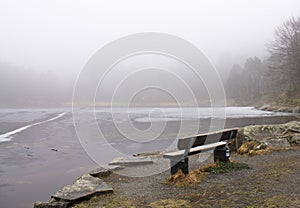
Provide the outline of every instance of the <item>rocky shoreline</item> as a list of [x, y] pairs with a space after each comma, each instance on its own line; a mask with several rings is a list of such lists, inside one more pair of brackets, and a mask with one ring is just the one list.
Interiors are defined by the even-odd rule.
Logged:
[[278, 105], [265, 105], [261, 106], [256, 106], [257, 109], [266, 111], [279, 112], [296, 113], [300, 113], [300, 106], [294, 106]]
[[[273, 149], [288, 149], [300, 145], [300, 121], [293, 121], [284, 124], [270, 125], [253, 125], [244, 127], [239, 129], [238, 135], [231, 143], [231, 149], [239, 155], [254, 155], [267, 154]], [[109, 195], [113, 200], [114, 196], [114, 188], [118, 185], [111, 182], [111, 180], [119, 184], [122, 177], [112, 173], [121, 167], [117, 166], [117, 169], [109, 170], [101, 168], [90, 173], [83, 175], [72, 184], [64, 187], [52, 196], [48, 202], [37, 202], [34, 204], [34, 208], [50, 208], [57, 207], [55, 208], [80, 207], [89, 207], [89, 199], [93, 197], [99, 197]], [[133, 190], [126, 189], [128, 190], [118, 190], [118, 192], [132, 192]], [[159, 177], [161, 178], [165, 177], [169, 173], [161, 173]], [[149, 183], [160, 183], [161, 181], [154, 180]], [[158, 152], [154, 154], [155, 158], [159, 158]], [[142, 191], [137, 188], [140, 186], [136, 186], [135, 192]], [[136, 183], [126, 178], [128, 183]], [[117, 181], [113, 180], [114, 177], [120, 178]], [[169, 187], [169, 192], [172, 193], [173, 189]], [[146, 168], [152, 168], [151, 165]], [[158, 193], [149, 193], [154, 195]], [[129, 206], [120, 206], [124, 208]], [[147, 156], [151, 157], [151, 153]], [[79, 206], [82, 202], [83, 206]], [[237, 156], [238, 158], [242, 156]]]
[[258, 151], [270, 148], [288, 148], [288, 147], [300, 145], [300, 121], [293, 121], [286, 123], [282, 124], [268, 125], [252, 125], [244, 127], [239, 129], [238, 135], [231, 145], [232, 145], [231, 149], [238, 152], [240, 154], [250, 153], [251, 154], [255, 154], [255, 151]]

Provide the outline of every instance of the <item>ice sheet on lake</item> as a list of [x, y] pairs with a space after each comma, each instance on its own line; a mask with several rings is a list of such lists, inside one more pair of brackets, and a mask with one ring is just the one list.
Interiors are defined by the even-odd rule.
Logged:
[[48, 122], [55, 120], [62, 117], [66, 114], [66, 112], [62, 112], [64, 113], [61, 113], [54, 117], [43, 121], [28, 125], [24, 126], [9, 132], [5, 133], [1, 135], [0, 136], [0, 142], [4, 142], [9, 141], [12, 139], [13, 135], [14, 135], [23, 131], [33, 126], [34, 126]]

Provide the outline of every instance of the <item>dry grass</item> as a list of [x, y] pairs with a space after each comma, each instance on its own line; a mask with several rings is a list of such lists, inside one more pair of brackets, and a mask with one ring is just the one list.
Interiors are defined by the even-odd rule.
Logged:
[[289, 207], [293, 208], [295, 207], [299, 207], [300, 201], [299, 196], [300, 198], [300, 194], [296, 195], [292, 194], [294, 195], [286, 195], [278, 196], [274, 196], [265, 200], [264, 204], [260, 207], [266, 208], [270, 208], [285, 207]]
[[166, 199], [165, 200], [161, 200], [156, 202], [151, 203], [149, 206], [152, 208], [190, 208], [192, 207], [189, 201], [185, 200]]
[[206, 165], [200, 168], [201, 171], [206, 172], [208, 172], [206, 170], [210, 169], [208, 168], [213, 168], [217, 167], [217, 163], [213, 163]]
[[273, 149], [269, 147], [265, 148], [267, 149], [252, 150], [251, 149], [248, 153], [249, 156], [261, 155], [265, 155], [271, 152]]
[[265, 155], [273, 151], [279, 151], [288, 149], [285, 147], [272, 147], [262, 146], [260, 142], [256, 141], [248, 141], [250, 142], [245, 142], [245, 143], [241, 145], [241, 147], [237, 150], [238, 154], [245, 155], [253, 156], [258, 155]]
[[212, 174], [219, 174], [226, 173], [243, 169], [248, 169], [250, 168], [247, 164], [234, 162], [228, 162], [224, 163], [220, 162], [216, 162], [202, 167], [198, 169], [191, 171], [189, 174], [185, 175], [180, 169], [176, 174], [172, 175], [166, 179], [165, 184], [179, 186], [187, 186], [196, 184], [201, 182], [205, 176], [205, 175], [209, 173]]
[[189, 174], [185, 175], [180, 169], [176, 174], [172, 175], [166, 179], [165, 184], [179, 186], [183, 186], [192, 185], [201, 182], [201, 181], [204, 177], [206, 173], [203, 172], [199, 169], [191, 171]]
[[259, 142], [255, 141], [248, 141], [250, 142], [246, 142], [241, 145], [238, 149], [238, 151], [237, 149], [238, 154], [244, 155], [242, 154], [249, 154], [250, 151], [254, 151], [260, 144]]

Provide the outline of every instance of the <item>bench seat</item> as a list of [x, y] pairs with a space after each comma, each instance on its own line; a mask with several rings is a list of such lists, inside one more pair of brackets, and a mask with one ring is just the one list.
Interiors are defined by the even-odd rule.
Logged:
[[[226, 145], [227, 142], [223, 141], [222, 141], [210, 144], [208, 144], [191, 148], [188, 154], [188, 156], [192, 155], [197, 154], [204, 150], [210, 150], [215, 148], [219, 146]], [[164, 158], [168, 158], [170, 159], [175, 157], [176, 158], [184, 155], [185, 151], [186, 150], [180, 150], [176, 151], [165, 153], [163, 155]]]

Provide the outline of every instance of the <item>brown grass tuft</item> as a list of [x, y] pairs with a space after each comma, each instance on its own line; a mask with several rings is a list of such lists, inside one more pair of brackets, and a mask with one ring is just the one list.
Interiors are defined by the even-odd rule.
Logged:
[[181, 170], [179, 170], [176, 174], [172, 175], [166, 179], [165, 184], [179, 186], [183, 186], [192, 185], [201, 182], [201, 181], [206, 173], [203, 172], [199, 169], [191, 171], [188, 175], [183, 174]]
[[225, 163], [221, 162], [217, 162], [215, 163], [209, 164], [192, 171], [188, 174], [187, 175], [183, 174], [181, 170], [180, 170], [175, 174], [170, 176], [165, 180], [165, 184], [179, 186], [186, 186], [195, 184], [201, 182], [203, 178], [204, 178], [206, 174], [219, 174], [226, 173], [234, 171], [236, 171], [244, 169], [248, 169], [250, 168], [247, 164], [243, 163], [233, 162], [227, 162]]
[[265, 145], [262, 145], [260, 142], [256, 141], [248, 141], [250, 142], [245, 142], [245, 143], [241, 145], [241, 147], [237, 150], [238, 154], [244, 155], [245, 154], [250, 156], [261, 155], [265, 155], [273, 151], [279, 151], [289, 149], [286, 147], [269, 147]]
[[252, 156], [259, 155], [264, 155], [269, 153], [273, 150], [269, 147], [265, 148], [267, 149], [254, 150], [250, 150], [248, 153], [248, 155]]
[[213, 163], [206, 165], [200, 168], [201, 171], [205, 172], [206, 170], [210, 168], [214, 168], [217, 167], [217, 163]]
[[239, 155], [240, 154], [242, 155], [245, 154], [250, 154], [248, 153], [252, 150], [255, 150], [256, 147], [259, 146], [260, 143], [256, 141], [251, 141], [244, 143], [240, 146], [242, 147], [239, 147], [237, 151]]

